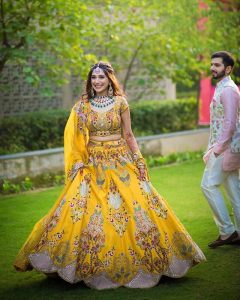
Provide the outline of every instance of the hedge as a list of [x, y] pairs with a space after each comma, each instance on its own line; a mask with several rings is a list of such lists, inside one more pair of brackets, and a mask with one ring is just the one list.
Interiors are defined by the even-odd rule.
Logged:
[[173, 100], [155, 101], [142, 101], [131, 105], [131, 109], [132, 127], [134, 132], [137, 136], [157, 134], [173, 132], [192, 129], [196, 128], [197, 120], [197, 104], [195, 99], [180, 99], [182, 100], [171, 101]]
[[[1, 141], [0, 146], [0, 154], [5, 154], [59, 147], [63, 146], [63, 136], [64, 128], [70, 111], [62, 110], [55, 110], [53, 111], [46, 111], [30, 113], [18, 116], [5, 117], [0, 120], [0, 137]], [[143, 101], [136, 103], [131, 103], [131, 109], [132, 127], [136, 136], [150, 135], [192, 129], [196, 127], [197, 109], [197, 105], [194, 99], [182, 100], [172, 101]]]

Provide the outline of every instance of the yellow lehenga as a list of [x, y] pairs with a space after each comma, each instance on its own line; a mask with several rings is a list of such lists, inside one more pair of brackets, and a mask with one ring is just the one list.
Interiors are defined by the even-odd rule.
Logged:
[[206, 259], [203, 254], [165, 201], [156, 191], [149, 180], [141, 181], [130, 151], [124, 139], [104, 142], [93, 141], [89, 142], [89, 134], [95, 129], [104, 135], [108, 132], [121, 130], [121, 113], [128, 107], [125, 99], [121, 97], [116, 97], [112, 108], [103, 114], [92, 111], [88, 101], [81, 99], [73, 108], [65, 129], [64, 142], [66, 177], [66, 184], [62, 193], [48, 214], [38, 222], [17, 256], [14, 265], [17, 270], [24, 271], [34, 269], [46, 273], [56, 273], [66, 281], [72, 283], [83, 281], [90, 287], [98, 289], [113, 288], [120, 286], [136, 288], [152, 287], [158, 283], [162, 275], [170, 276], [175, 278], [184, 276], [190, 267]]

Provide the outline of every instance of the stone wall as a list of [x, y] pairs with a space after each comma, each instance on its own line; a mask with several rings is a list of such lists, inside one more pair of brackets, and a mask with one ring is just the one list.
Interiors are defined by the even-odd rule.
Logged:
[[[16, 178], [22, 176], [29, 176], [33, 177], [46, 172], [56, 172], [64, 170], [63, 148], [54, 148], [56, 149], [51, 149], [22, 153], [0, 156], [0, 170], [1, 178]], [[142, 137], [137, 139], [142, 153], [146, 155], [166, 155], [176, 152], [178, 152], [205, 150], [208, 141], [209, 129], [199, 129], [197, 130], [185, 131], [181, 132], [151, 136]]]
[[20, 67], [14, 66], [6, 66], [4, 70], [1, 75], [0, 82], [0, 116], [15, 115], [21, 114], [29, 112], [42, 110], [53, 109], [57, 108], [62, 107], [63, 98], [62, 97], [62, 89], [56, 88], [58, 87], [53, 87], [53, 96], [44, 96], [42, 91], [45, 86], [41, 85], [37, 88], [29, 84], [24, 80], [24, 76]]

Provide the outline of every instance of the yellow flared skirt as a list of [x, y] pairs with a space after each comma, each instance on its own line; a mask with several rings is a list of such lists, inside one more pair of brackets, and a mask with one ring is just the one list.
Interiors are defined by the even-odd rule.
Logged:
[[90, 160], [88, 165], [78, 172], [71, 182], [66, 185], [62, 193], [48, 214], [38, 222], [17, 256], [14, 265], [17, 270], [24, 271], [34, 269], [46, 273], [56, 273], [66, 281], [75, 283], [83, 280], [88, 286], [98, 289], [114, 288], [120, 286], [124, 286], [136, 288], [144, 288], [157, 285], [162, 275], [178, 278], [184, 276], [190, 267], [206, 259], [202, 252], [189, 235], [166, 202], [154, 189], [149, 180], [145, 181], [140, 181], [138, 170], [133, 163], [131, 156], [124, 140], [108, 142], [91, 142], [88, 147]]

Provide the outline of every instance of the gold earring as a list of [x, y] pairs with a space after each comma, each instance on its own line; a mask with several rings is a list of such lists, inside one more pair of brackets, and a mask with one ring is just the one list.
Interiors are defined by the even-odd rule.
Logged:
[[112, 92], [114, 92], [111, 84], [110, 83], [108, 91], [108, 95], [109, 97], [113, 97], [114, 93]]

